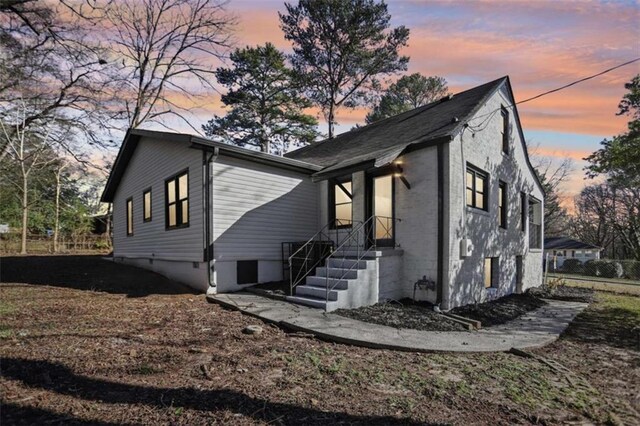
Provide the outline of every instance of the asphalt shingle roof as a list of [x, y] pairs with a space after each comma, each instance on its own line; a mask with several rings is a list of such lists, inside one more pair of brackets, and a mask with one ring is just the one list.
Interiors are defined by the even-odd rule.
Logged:
[[338, 169], [359, 163], [374, 160], [387, 159], [398, 155], [410, 145], [455, 136], [459, 129], [509, 77], [503, 77], [493, 81], [429, 104], [339, 135], [334, 138], [315, 143], [286, 154], [286, 157], [333, 169]]
[[545, 250], [553, 249], [601, 249], [599, 247], [566, 237], [551, 237], [545, 238], [544, 245]]

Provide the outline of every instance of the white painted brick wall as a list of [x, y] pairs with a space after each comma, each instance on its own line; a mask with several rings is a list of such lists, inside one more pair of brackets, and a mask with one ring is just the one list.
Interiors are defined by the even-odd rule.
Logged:
[[[523, 289], [542, 284], [542, 252], [528, 249], [528, 232], [521, 232], [520, 192], [523, 191], [542, 201], [543, 195], [535, 180], [533, 172], [527, 167], [523, 142], [518, 133], [513, 111], [510, 109], [510, 155], [502, 155], [501, 132], [502, 119], [499, 112], [493, 115], [489, 121], [483, 124], [484, 129], [473, 134], [468, 128], [450, 144], [449, 183], [450, 209], [449, 224], [449, 284], [443, 305], [445, 309], [479, 301], [483, 301], [514, 292], [516, 284], [515, 269], [515, 255], [522, 255], [524, 266]], [[465, 206], [465, 181], [466, 161], [489, 173], [489, 212], [483, 212]], [[500, 257], [498, 289], [485, 289], [483, 283], [484, 257]], [[471, 124], [477, 124], [483, 121], [487, 115], [502, 105], [511, 105], [505, 88], [490, 99], [476, 114], [479, 119], [471, 120]], [[501, 229], [498, 224], [498, 187], [500, 179], [507, 183], [508, 203], [508, 229]], [[463, 237], [471, 239], [474, 248], [470, 257], [460, 258], [459, 244]]]
[[[412, 296], [414, 283], [424, 276], [435, 281], [437, 277], [437, 244], [438, 240], [437, 217], [437, 147], [431, 147], [412, 152], [401, 157], [404, 176], [411, 185], [411, 189], [407, 189], [399, 179], [395, 177], [396, 201], [396, 217], [402, 220], [397, 224], [396, 235], [396, 242], [404, 251], [402, 258], [402, 275], [401, 279], [404, 296], [408, 297]], [[435, 291], [425, 291], [417, 293], [417, 298], [435, 301]]]

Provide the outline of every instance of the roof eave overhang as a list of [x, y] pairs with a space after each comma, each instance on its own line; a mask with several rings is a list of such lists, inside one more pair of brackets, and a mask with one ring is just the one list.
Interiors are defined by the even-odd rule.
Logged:
[[219, 142], [212, 141], [192, 135], [136, 129], [129, 129], [126, 134], [100, 199], [100, 201], [109, 203], [113, 202], [117, 188], [126, 170], [128, 164], [141, 137], [146, 137], [174, 142], [190, 143], [193, 148], [208, 150], [218, 148], [221, 155], [241, 159], [282, 169], [294, 171], [310, 175], [321, 170], [323, 167], [284, 157], [278, 157], [256, 151], [252, 151]]
[[249, 151], [245, 149], [219, 142], [212, 141], [202, 138], [191, 136], [191, 143], [192, 147], [206, 150], [218, 148], [221, 155], [227, 156], [233, 158], [248, 160], [252, 162], [268, 165], [280, 168], [310, 174], [320, 171], [323, 167], [284, 157], [278, 157], [260, 152]]
[[[344, 167], [327, 171], [322, 170], [313, 174], [312, 181], [317, 182], [350, 174], [360, 171], [369, 171], [384, 167], [394, 161], [402, 155], [415, 151], [440, 144], [450, 142], [454, 139], [449, 135], [441, 137], [408, 143], [402, 150], [391, 156], [387, 155], [373, 158], [354, 164], [347, 165]], [[383, 162], [378, 161], [384, 156]]]

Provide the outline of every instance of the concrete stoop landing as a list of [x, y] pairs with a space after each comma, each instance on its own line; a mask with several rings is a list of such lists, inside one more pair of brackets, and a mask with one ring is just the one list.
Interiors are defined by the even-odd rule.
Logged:
[[305, 284], [298, 285], [295, 289], [295, 295], [285, 298], [290, 302], [318, 308], [330, 312], [337, 309], [350, 308], [355, 308], [372, 305], [378, 302], [379, 290], [378, 263], [377, 258], [384, 255], [385, 251], [369, 251], [359, 260], [357, 251], [347, 250], [335, 253], [336, 257], [328, 260], [326, 266], [315, 268], [315, 274], [306, 277]]
[[268, 322], [274, 323], [286, 329], [310, 333], [325, 340], [365, 347], [420, 352], [491, 352], [508, 351], [512, 348], [524, 350], [544, 346], [556, 340], [564, 331], [573, 319], [589, 305], [584, 303], [548, 300], [546, 305], [506, 324], [477, 331], [444, 332], [401, 329], [364, 322], [329, 313], [313, 308], [243, 292], [235, 293], [207, 295], [208, 300]]

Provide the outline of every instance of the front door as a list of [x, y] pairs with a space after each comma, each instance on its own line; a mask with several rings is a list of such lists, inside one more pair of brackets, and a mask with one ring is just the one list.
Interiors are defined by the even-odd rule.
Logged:
[[375, 216], [369, 229], [370, 243], [375, 242], [376, 247], [395, 247], [394, 198], [394, 180], [392, 174], [377, 176], [370, 176], [368, 180], [369, 193], [368, 204], [369, 216]]

